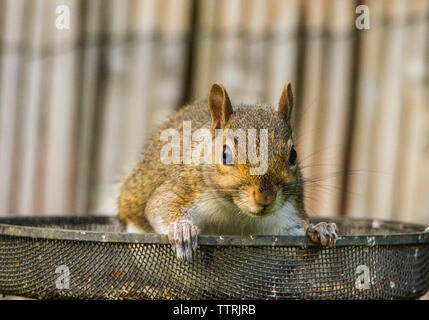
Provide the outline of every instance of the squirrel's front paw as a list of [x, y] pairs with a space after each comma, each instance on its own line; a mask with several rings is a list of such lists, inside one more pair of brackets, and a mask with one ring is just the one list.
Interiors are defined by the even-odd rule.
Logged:
[[320, 242], [323, 246], [327, 246], [333, 248], [337, 238], [337, 227], [335, 223], [321, 222], [315, 225], [310, 224], [306, 231], [307, 236], [314, 242]]
[[182, 261], [188, 261], [192, 259], [192, 254], [197, 248], [197, 241], [198, 229], [195, 225], [188, 221], [181, 221], [177, 222], [173, 222], [169, 227], [169, 239], [173, 249], [176, 253], [178, 259]]

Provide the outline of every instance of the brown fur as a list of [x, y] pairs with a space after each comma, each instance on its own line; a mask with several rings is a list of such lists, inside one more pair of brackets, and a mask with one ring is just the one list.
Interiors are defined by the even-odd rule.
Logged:
[[[306, 227], [308, 222], [303, 203], [303, 183], [299, 165], [288, 165], [288, 158], [293, 143], [292, 132], [290, 121], [291, 107], [288, 103], [287, 95], [291, 85], [286, 85], [283, 91], [278, 111], [266, 105], [242, 105], [234, 107], [232, 114], [228, 109], [230, 102], [226, 92], [221, 92], [223, 87], [214, 89], [216, 95], [224, 93], [228, 99], [220, 99], [216, 96], [212, 100], [214, 104], [226, 104], [225, 111], [215, 110], [213, 106], [209, 106], [211, 100], [196, 103], [186, 106], [166, 121], [161, 127], [149, 140], [138, 163], [126, 176], [122, 185], [119, 200], [119, 212], [121, 220], [126, 224], [132, 223], [138, 227], [144, 232], [155, 232], [151, 222], [155, 215], [159, 215], [166, 227], [173, 222], [185, 219], [187, 215], [186, 211], [192, 203], [199, 200], [204, 191], [211, 190], [215, 196], [230, 201], [241, 192], [251, 193], [249, 188], [257, 186], [261, 190], [282, 190], [285, 197], [282, 201], [292, 199], [299, 216]], [[182, 134], [182, 122], [190, 119], [192, 127], [192, 132], [200, 128], [212, 129], [217, 128], [268, 129], [269, 137], [268, 160], [268, 170], [264, 175], [258, 176], [249, 174], [250, 163], [231, 166], [216, 164], [191, 165], [175, 164], [165, 165], [160, 160], [160, 151], [165, 142], [160, 141], [160, 134], [162, 130], [169, 128], [175, 128]]]

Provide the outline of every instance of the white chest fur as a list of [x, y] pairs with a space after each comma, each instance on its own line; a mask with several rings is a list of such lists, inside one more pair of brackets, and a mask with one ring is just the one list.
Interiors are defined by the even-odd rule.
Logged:
[[256, 235], [304, 235], [304, 231], [300, 220], [297, 215], [297, 212], [292, 202], [288, 201], [274, 212], [264, 217], [252, 217], [242, 212], [233, 204], [223, 199], [208, 196], [200, 198], [208, 200], [196, 201], [190, 209], [189, 213], [192, 217], [192, 221], [198, 225], [202, 234]]

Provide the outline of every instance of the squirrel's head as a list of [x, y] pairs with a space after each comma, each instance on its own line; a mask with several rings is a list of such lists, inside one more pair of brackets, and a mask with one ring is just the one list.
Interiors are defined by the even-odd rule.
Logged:
[[256, 105], [252, 106], [242, 105], [233, 108], [227, 92], [223, 86], [217, 83], [213, 84], [210, 91], [208, 101], [212, 122], [211, 128], [213, 143], [214, 170], [211, 170], [210, 181], [219, 193], [244, 213], [254, 217], [261, 217], [274, 212], [283, 206], [292, 197], [301, 197], [301, 177], [297, 161], [297, 155], [293, 142], [291, 120], [293, 104], [293, 97], [291, 85], [288, 81], [284, 87], [276, 110], [267, 105]]

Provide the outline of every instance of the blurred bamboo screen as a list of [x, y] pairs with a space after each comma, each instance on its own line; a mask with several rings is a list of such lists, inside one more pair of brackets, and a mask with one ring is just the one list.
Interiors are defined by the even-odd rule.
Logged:
[[[283, 83], [292, 80], [296, 98], [295, 121], [298, 154], [304, 169], [304, 175], [312, 181], [307, 188], [306, 197], [308, 212], [321, 215], [367, 216], [429, 222], [429, 1], [421, 0], [400, 1], [304, 0], [77, 0], [0, 0], [0, 214], [76, 214], [113, 212], [117, 194], [116, 184], [137, 159], [148, 133], [152, 128], [184, 103], [206, 97], [211, 83], [217, 80], [225, 85], [233, 103], [277, 103]], [[56, 7], [63, 4], [70, 7], [70, 30], [55, 29]], [[370, 8], [370, 30], [357, 30], [355, 9], [361, 3]]]

